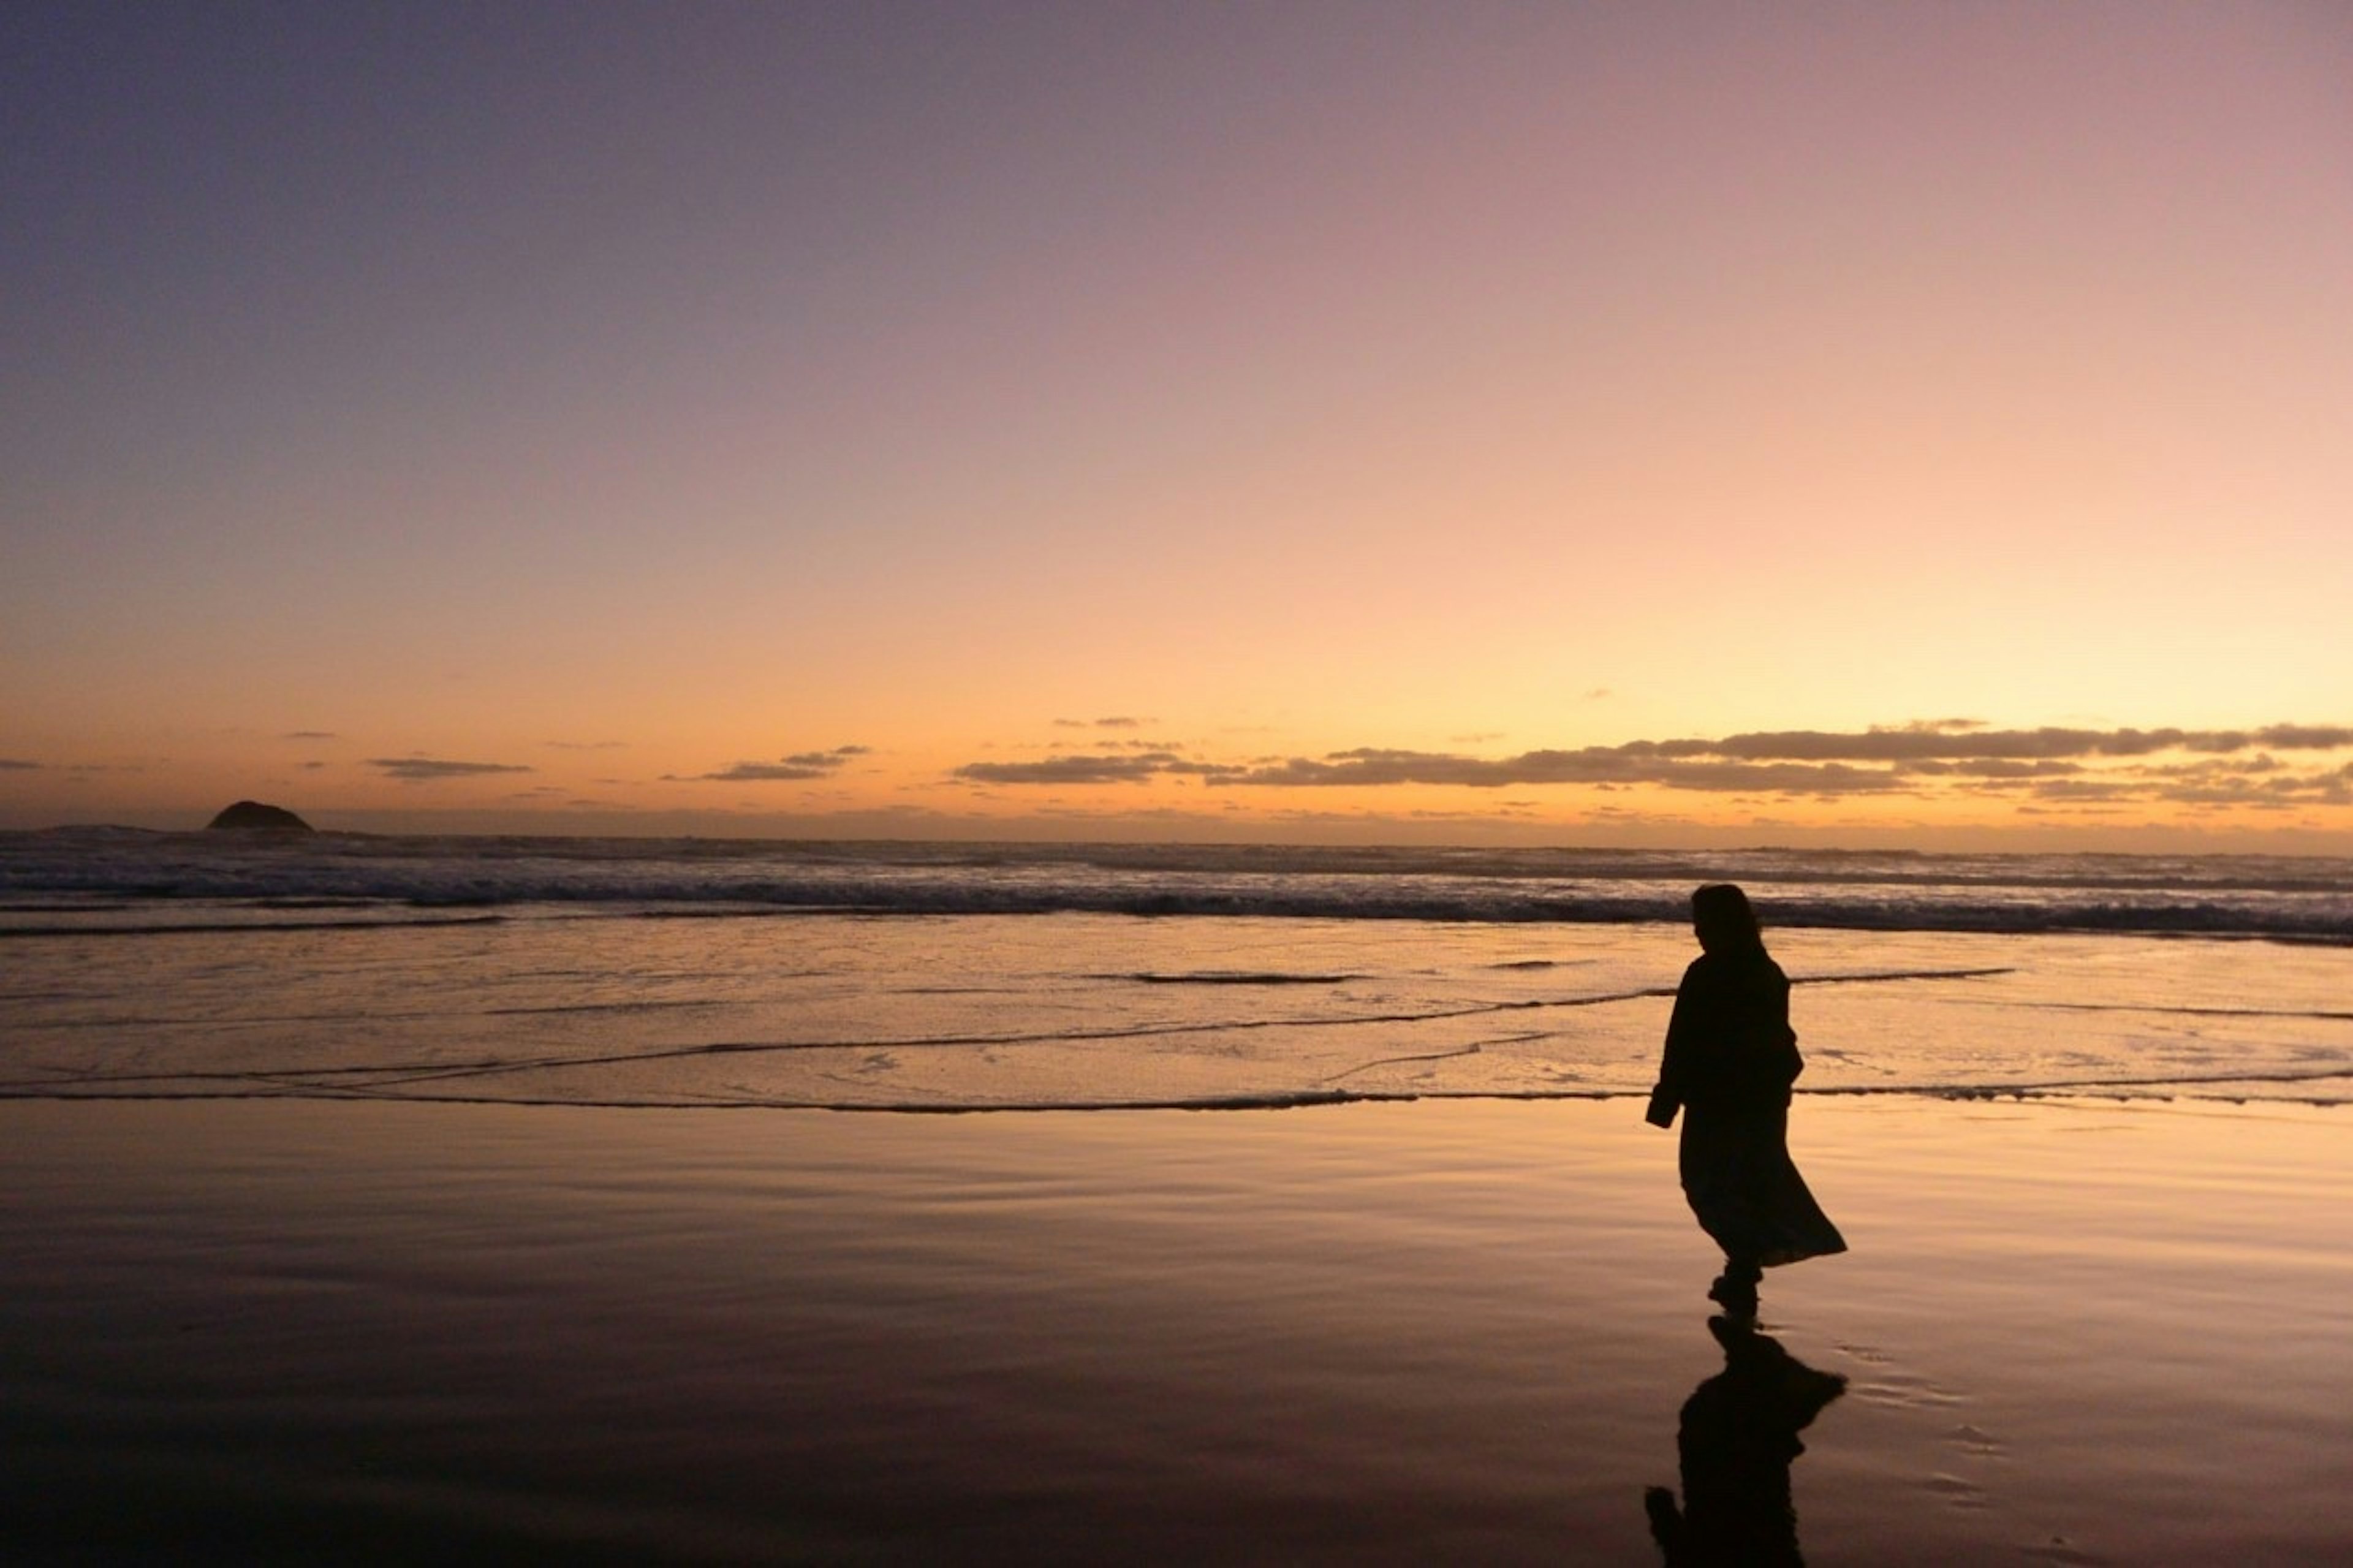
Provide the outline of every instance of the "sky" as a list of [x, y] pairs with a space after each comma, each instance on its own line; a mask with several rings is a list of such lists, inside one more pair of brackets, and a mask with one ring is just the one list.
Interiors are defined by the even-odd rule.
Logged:
[[2353, 851], [2353, 9], [2337, 4], [1448, 5], [42, 5], [0, 13], [0, 826], [195, 826], [238, 797], [284, 804], [322, 826], [395, 830]]

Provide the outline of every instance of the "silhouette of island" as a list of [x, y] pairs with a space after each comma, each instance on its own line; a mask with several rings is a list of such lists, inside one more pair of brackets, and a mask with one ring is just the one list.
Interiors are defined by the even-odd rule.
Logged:
[[1645, 1510], [1668, 1568], [1801, 1568], [1789, 1466], [1805, 1450], [1797, 1435], [1845, 1390], [1846, 1378], [1810, 1368], [1751, 1324], [1719, 1316], [1707, 1324], [1725, 1353], [1725, 1369], [1699, 1384], [1682, 1409], [1678, 1438], [1683, 1499], [1680, 1508], [1671, 1489], [1654, 1486], [1645, 1493]]
[[316, 830], [290, 809], [249, 800], [240, 800], [221, 810], [207, 825], [207, 830], [260, 831], [309, 834]]

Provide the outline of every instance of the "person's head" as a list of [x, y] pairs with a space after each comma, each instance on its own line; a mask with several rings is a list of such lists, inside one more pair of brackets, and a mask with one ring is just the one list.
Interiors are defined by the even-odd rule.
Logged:
[[1741, 888], [1731, 884], [1713, 884], [1699, 888], [1693, 896], [1694, 928], [1703, 950], [1711, 953], [1729, 953], [1762, 949], [1761, 931], [1751, 904]]

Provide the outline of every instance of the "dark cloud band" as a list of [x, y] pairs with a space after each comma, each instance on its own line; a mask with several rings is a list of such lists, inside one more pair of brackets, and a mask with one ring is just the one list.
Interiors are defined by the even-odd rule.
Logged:
[[429, 782], [459, 778], [533, 772], [528, 765], [413, 757], [369, 759], [367, 764], [380, 770], [385, 776], [406, 782]]
[[773, 762], [739, 762], [726, 768], [697, 775], [662, 774], [666, 782], [806, 782], [829, 778], [852, 759], [871, 753], [871, 748], [861, 744], [846, 744], [828, 750], [794, 753]]
[[[1375, 747], [1235, 764], [1193, 760], [1167, 749], [1127, 754], [1068, 754], [1025, 762], [972, 763], [955, 770], [957, 779], [989, 784], [1067, 786], [1134, 784], [1176, 774], [1225, 786], [1294, 789], [1446, 786], [1490, 789], [1549, 785], [1647, 786], [1690, 792], [1824, 796], [1924, 793], [1942, 788], [2026, 792], [2053, 801], [2126, 798], [2251, 804], [2341, 803], [2353, 795], [2353, 764], [2333, 770], [2284, 764], [2275, 752], [2328, 752], [2353, 747], [2353, 726], [2277, 724], [2251, 730], [1996, 730], [1969, 720], [1944, 720], [1856, 731], [1788, 731], [1525, 752], [1507, 758]], [[2134, 763], [2134, 760], [2186, 753], [2200, 760], [2183, 764]]]
[[1140, 782], [1161, 775], [1186, 775], [1221, 780], [1239, 779], [1245, 770], [1238, 767], [1188, 761], [1170, 751], [1151, 751], [1124, 755], [1065, 755], [1035, 762], [968, 763], [955, 770], [955, 776], [970, 782], [994, 784], [1071, 785]]

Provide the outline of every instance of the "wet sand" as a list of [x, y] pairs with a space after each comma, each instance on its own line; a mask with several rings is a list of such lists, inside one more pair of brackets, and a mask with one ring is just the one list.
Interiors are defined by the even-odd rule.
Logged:
[[[1663, 1488], [1682, 1517], [1772, 1531], [1784, 1496], [1807, 1562], [2336, 1563], [2353, 1544], [2352, 1126], [2309, 1108], [1800, 1099], [1791, 1137], [1800, 1165], [1854, 1251], [1767, 1275], [1762, 1326], [1730, 1377], [1703, 1294], [1716, 1261], [1674, 1192], [1672, 1137], [1641, 1125], [1641, 1102], [1430, 1102], [1230, 1113], [1132, 1112], [930, 1116], [253, 1101], [0, 1104], [1, 1530], [7, 1561], [498, 1558], [754, 1561], [1659, 1562], [1645, 1490]], [[1726, 1447], [1722, 1434], [1818, 1404], [1798, 1441]]]

